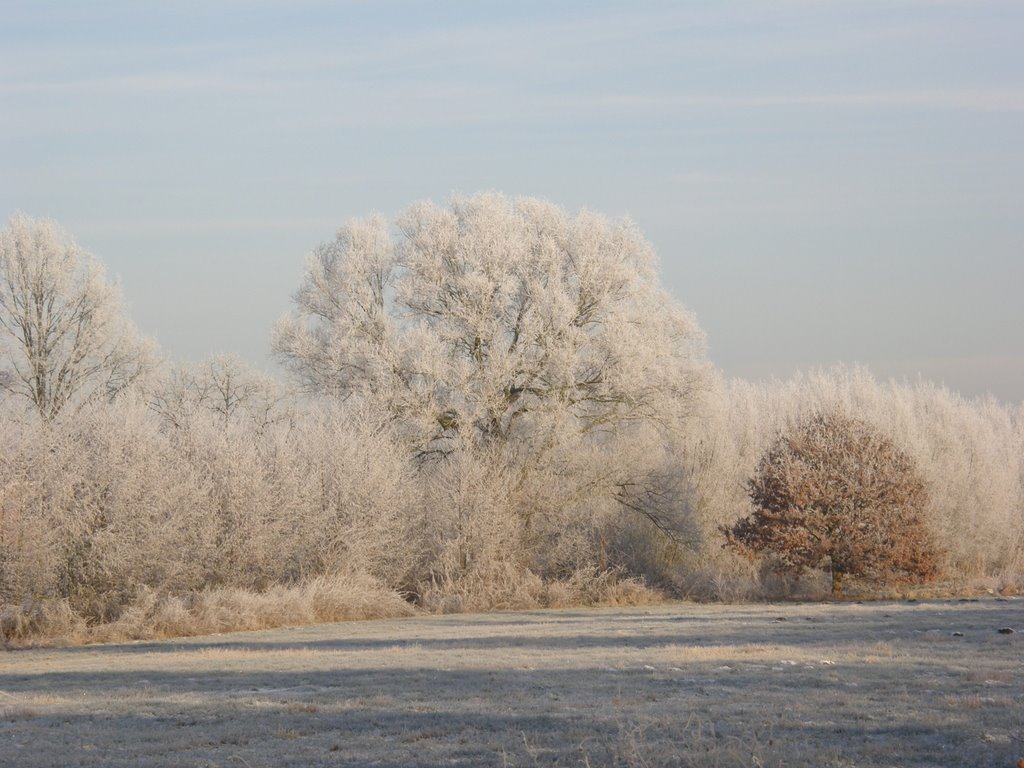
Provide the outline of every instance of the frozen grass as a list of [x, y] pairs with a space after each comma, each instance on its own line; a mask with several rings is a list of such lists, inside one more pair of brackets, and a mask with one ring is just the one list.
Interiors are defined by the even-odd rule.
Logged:
[[116, 621], [89, 627], [62, 602], [41, 603], [26, 610], [8, 606], [0, 620], [3, 637], [9, 645], [29, 645], [38, 643], [75, 644], [193, 636], [228, 631], [241, 631], [352, 620], [409, 616], [416, 612], [399, 594], [383, 587], [369, 576], [354, 574], [341, 576], [321, 576], [295, 586], [275, 586], [261, 593], [233, 588], [212, 589], [184, 596], [147, 592], [140, 595]]
[[[6, 648], [185, 637], [222, 632], [245, 631], [331, 622], [413, 616], [421, 612], [395, 591], [386, 588], [369, 575], [356, 573], [317, 577], [293, 586], [276, 585], [262, 592], [233, 588], [218, 588], [185, 595], [175, 595], [147, 589], [137, 596], [114, 622], [91, 625], [73, 612], [66, 601], [56, 600], [4, 607], [0, 614], [0, 637]], [[565, 580], [546, 582], [527, 571], [517, 570], [504, 579], [479, 579], [426, 590], [419, 608], [429, 613], [458, 613], [472, 611], [591, 606], [649, 605], [665, 602], [664, 594], [645, 585], [640, 579], [623, 577], [612, 571], [581, 569]]]
[[0, 764], [23, 766], [340, 766], [606, 766], [1012, 766], [1024, 753], [1024, 600], [960, 601], [720, 606], [690, 604], [421, 617], [397, 621], [370, 621], [134, 644], [14, 651], [0, 655]]

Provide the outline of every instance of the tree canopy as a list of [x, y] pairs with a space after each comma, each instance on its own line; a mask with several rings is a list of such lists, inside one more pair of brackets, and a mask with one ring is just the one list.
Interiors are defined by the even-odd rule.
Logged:
[[101, 264], [85, 252], [53, 222], [16, 214], [0, 234], [0, 367], [0, 389], [28, 399], [44, 420], [52, 420], [68, 403], [99, 395], [109, 396], [123, 389], [148, 370], [153, 355], [151, 345], [140, 337], [124, 313], [118, 288], [107, 281]]
[[672, 300], [660, 285], [654, 251], [632, 223], [584, 212], [572, 217], [556, 206], [534, 199], [485, 194], [453, 200], [448, 207], [423, 202], [410, 208], [391, 228], [382, 216], [351, 222], [310, 255], [300, 289], [295, 295], [296, 313], [278, 323], [274, 345], [280, 359], [307, 391], [342, 397], [374, 397], [412, 432], [424, 454], [446, 450], [455, 438], [477, 442], [521, 442], [535, 449], [556, 434], [605, 435], [629, 422], [665, 422], [692, 405], [704, 376], [703, 337], [692, 315]]

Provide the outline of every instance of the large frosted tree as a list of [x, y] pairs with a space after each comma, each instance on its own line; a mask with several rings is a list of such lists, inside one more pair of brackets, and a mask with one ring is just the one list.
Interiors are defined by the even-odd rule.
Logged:
[[28, 400], [44, 420], [52, 420], [67, 404], [98, 396], [111, 396], [133, 382], [148, 369], [152, 355], [150, 344], [140, 337], [124, 314], [118, 288], [107, 281], [101, 263], [86, 253], [53, 222], [16, 214], [0, 234], [0, 389]]
[[534, 199], [486, 194], [453, 200], [447, 207], [424, 202], [411, 207], [391, 228], [381, 216], [351, 222], [310, 255], [300, 289], [295, 295], [296, 313], [278, 323], [273, 346], [284, 363], [309, 392], [375, 399], [406, 427], [423, 455], [446, 452], [455, 440], [518, 446], [535, 453], [566, 437], [604, 439], [630, 424], [665, 425], [692, 408], [704, 378], [703, 338], [692, 316], [669, 297], [660, 285], [654, 251], [632, 223], [583, 212], [573, 217], [557, 206]]

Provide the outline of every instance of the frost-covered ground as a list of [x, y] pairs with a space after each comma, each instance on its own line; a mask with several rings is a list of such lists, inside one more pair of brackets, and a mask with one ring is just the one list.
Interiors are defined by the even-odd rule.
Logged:
[[1009, 601], [715, 606], [682, 604], [649, 608], [543, 611], [350, 623], [150, 643], [0, 653], [0, 766], [221, 766], [238, 768], [352, 765], [671, 765], [1014, 766], [1024, 751], [1024, 599]]

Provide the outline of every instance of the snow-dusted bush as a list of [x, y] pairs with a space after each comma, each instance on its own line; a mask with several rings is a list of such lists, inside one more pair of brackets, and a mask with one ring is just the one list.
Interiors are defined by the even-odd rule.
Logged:
[[200, 554], [208, 535], [200, 516], [193, 519], [182, 512], [198, 508], [203, 498], [202, 485], [159, 430], [145, 403], [127, 396], [114, 404], [95, 402], [45, 423], [31, 418], [4, 432], [0, 485], [4, 490], [4, 521], [15, 519], [25, 534], [4, 547], [6, 559], [34, 566], [31, 580], [5, 577], [0, 585], [0, 593], [7, 602], [18, 603], [64, 598], [82, 615], [96, 621], [111, 619], [141, 584], [188, 585], [191, 563], [182, 560], [181, 552]]
[[334, 406], [305, 414], [301, 420], [269, 425], [251, 419], [225, 424], [219, 414], [196, 415], [174, 427], [145, 398], [128, 394], [111, 403], [94, 403], [45, 423], [35, 418], [3, 420], [0, 442], [0, 603], [25, 616], [41, 605], [60, 603], [89, 625], [112, 621], [144, 595], [182, 596], [216, 588], [264, 591], [276, 585], [300, 584], [319, 576], [369, 578], [384, 589], [396, 589], [407, 577], [407, 543], [416, 549], [416, 538], [406, 534], [408, 501], [415, 492], [410, 461], [399, 453], [386, 428]]

